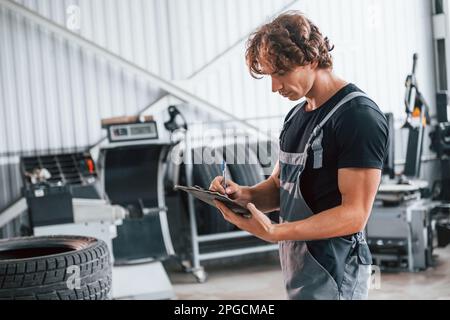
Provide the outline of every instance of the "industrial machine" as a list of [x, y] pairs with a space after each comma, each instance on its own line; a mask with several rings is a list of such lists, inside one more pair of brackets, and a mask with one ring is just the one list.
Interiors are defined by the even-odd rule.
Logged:
[[448, 207], [450, 200], [450, 107], [448, 93], [450, 80], [449, 51], [449, 41], [448, 22], [449, 16], [448, 3], [441, 1], [433, 1], [433, 42], [436, 82], [436, 112], [437, 122], [431, 135], [432, 144], [431, 149], [437, 153], [441, 168], [440, 172], [442, 176], [433, 184], [433, 197], [438, 200], [443, 202], [436, 227], [438, 232], [438, 237], [440, 245], [446, 245], [450, 236], [449, 212]]
[[[24, 182], [23, 194], [26, 199], [30, 219], [28, 232], [37, 236], [61, 234], [91, 236], [105, 241], [109, 247], [113, 264], [112, 299], [169, 299], [174, 297], [173, 288], [159, 259], [174, 253], [171, 248], [162, 241], [162, 227], [158, 217], [160, 213], [158, 208], [164, 208], [164, 195], [156, 191], [161, 186], [163, 169], [152, 162], [161, 163], [160, 153], [164, 148], [164, 143], [153, 143], [158, 137], [156, 124], [153, 120], [134, 123], [127, 118], [107, 126], [110, 143], [103, 150], [100, 164], [104, 170], [99, 171], [91, 155], [87, 152], [72, 153], [27, 157], [22, 158], [21, 165]], [[140, 145], [133, 145], [138, 140]], [[151, 140], [152, 144], [145, 146]]]
[[102, 127], [107, 130], [109, 143], [101, 147], [98, 163], [102, 184], [103, 191], [112, 204], [119, 205], [127, 209], [129, 214], [117, 228], [117, 237], [113, 239], [112, 247], [115, 260], [113, 271], [113, 294], [120, 298], [135, 299], [169, 299], [175, 297], [173, 289], [166, 272], [161, 262], [174, 255], [174, 251], [167, 219], [167, 208], [165, 204], [163, 177], [164, 179], [167, 152], [170, 146], [170, 141], [165, 141], [158, 136], [158, 124], [151, 116], [145, 117], [123, 117], [102, 120]]
[[[368, 237], [367, 241], [373, 255], [374, 263], [384, 269], [416, 271], [423, 270], [433, 265], [433, 242], [432, 213], [436, 203], [426, 199], [414, 198], [409, 198], [409, 200], [405, 197], [400, 203], [394, 206], [387, 206], [381, 201], [375, 202], [371, 216], [367, 225], [366, 232]], [[410, 194], [416, 193], [418, 188], [412, 187]], [[394, 193], [397, 195], [401, 192], [391, 190], [386, 193]]]
[[415, 74], [418, 60], [418, 56], [414, 53], [412, 73], [408, 75], [405, 84], [405, 108], [407, 117], [403, 128], [408, 130], [408, 140], [405, 165], [402, 175], [396, 180], [395, 176], [394, 147], [394, 125], [392, 113], [386, 115], [390, 127], [391, 139], [383, 172], [384, 176], [377, 195], [372, 212], [366, 228], [367, 240], [376, 264], [383, 268], [388, 269], [416, 271], [425, 269], [433, 264], [433, 216], [435, 208], [440, 204], [429, 199], [428, 182], [419, 180], [425, 127], [430, 121], [427, 104], [419, 89]]
[[104, 240], [112, 251], [112, 240], [115, 236], [115, 228], [127, 214], [126, 210], [119, 206], [110, 205], [106, 200], [102, 199], [98, 189], [98, 178], [94, 162], [89, 153], [83, 152], [24, 157], [21, 160], [21, 170], [23, 178], [23, 194], [26, 200], [29, 214], [29, 229], [24, 233], [39, 235], [67, 234], [72, 235], [87, 235]]
[[[25, 199], [20, 201], [15, 206], [19, 212], [27, 209], [29, 220], [24, 226], [22, 235], [48, 236], [63, 235], [86, 236], [93, 237], [104, 241], [107, 245], [110, 252], [111, 261], [115, 260], [112, 251], [112, 241], [116, 236], [116, 228], [129, 213], [121, 206], [111, 205], [107, 200], [102, 199], [98, 187], [98, 177], [94, 162], [89, 152], [80, 152], [76, 153], [67, 153], [50, 155], [22, 157], [20, 165], [23, 179], [23, 187], [22, 192]], [[112, 294], [109, 298], [116, 298]]]
[[441, 178], [434, 184], [433, 191], [435, 197], [442, 201], [450, 202], [450, 123], [448, 119], [447, 112], [448, 101], [447, 94], [443, 93], [438, 95], [437, 103], [438, 111], [438, 124], [434, 126], [434, 131], [430, 133], [431, 142], [431, 149], [436, 152], [441, 164]]
[[437, 155], [440, 161], [441, 169], [441, 178], [434, 182], [432, 194], [434, 198], [442, 202], [436, 213], [436, 228], [439, 247], [444, 247], [450, 243], [450, 124], [448, 114], [449, 106], [447, 93], [437, 93], [437, 112], [438, 124], [434, 126], [434, 131], [430, 133], [431, 141], [432, 141], [431, 148]]

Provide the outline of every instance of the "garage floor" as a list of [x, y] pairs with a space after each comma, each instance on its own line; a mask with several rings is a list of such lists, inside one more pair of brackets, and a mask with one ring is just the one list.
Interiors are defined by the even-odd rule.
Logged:
[[[276, 300], [285, 299], [284, 287], [277, 255], [273, 253], [260, 256], [249, 257], [242, 261], [220, 262], [205, 266], [209, 276], [207, 283], [198, 284], [192, 275], [184, 273], [174, 268], [168, 272], [178, 299], [220, 299], [231, 300], [250, 299], [272, 299]], [[390, 273], [382, 272], [380, 289], [370, 291], [369, 298], [375, 300], [384, 299], [388, 300], [397, 299], [403, 300], [410, 299], [450, 299], [450, 246], [444, 249], [436, 249], [435, 253], [438, 257], [437, 266], [418, 273]]]

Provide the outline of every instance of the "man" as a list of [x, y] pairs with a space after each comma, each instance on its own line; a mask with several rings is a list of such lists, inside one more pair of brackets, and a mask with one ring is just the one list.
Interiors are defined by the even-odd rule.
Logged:
[[[222, 177], [216, 177], [209, 188], [226, 194], [251, 210], [252, 218], [247, 220], [235, 214], [219, 201], [216, 205], [226, 220], [264, 240], [279, 243], [282, 270], [289, 299], [367, 299], [372, 259], [362, 232], [368, 220], [379, 184], [389, 135], [386, 119], [376, 104], [359, 89], [336, 76], [332, 70], [331, 46], [312, 22], [299, 12], [288, 12], [260, 28], [249, 38], [246, 56], [246, 60], [252, 76], [269, 75], [272, 81], [272, 90], [293, 101], [307, 98], [287, 115], [280, 137], [280, 156], [272, 175], [262, 183], [251, 187], [240, 186], [229, 180], [225, 189], [222, 185]], [[280, 209], [280, 224], [272, 224], [265, 213]]]

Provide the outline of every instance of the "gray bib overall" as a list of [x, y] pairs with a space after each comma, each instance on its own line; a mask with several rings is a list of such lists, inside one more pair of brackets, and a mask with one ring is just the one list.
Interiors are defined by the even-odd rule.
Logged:
[[[341, 237], [317, 241], [280, 241], [280, 260], [289, 299], [366, 299], [371, 271], [372, 258], [367, 244], [362, 233], [354, 234], [350, 239]], [[305, 146], [303, 153], [288, 153], [281, 150], [279, 159], [280, 169], [280, 223], [297, 221], [307, 219], [313, 215], [302, 194], [300, 183], [301, 176], [305, 168], [309, 149], [312, 151], [314, 169], [322, 169], [323, 153], [322, 143], [323, 133], [322, 129], [325, 124], [342, 105], [357, 97], [367, 96], [359, 92], [353, 92], [340, 101], [327, 115], [319, 125], [315, 127]], [[321, 264], [310, 252], [319, 252], [326, 258]], [[294, 117], [301, 107], [299, 106], [285, 123], [287, 124]], [[328, 266], [333, 268], [335, 275], [334, 277], [330, 274]]]

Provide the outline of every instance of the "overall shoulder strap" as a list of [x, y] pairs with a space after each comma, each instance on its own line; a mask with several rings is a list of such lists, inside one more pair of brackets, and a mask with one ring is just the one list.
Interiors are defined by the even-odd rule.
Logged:
[[314, 155], [314, 169], [320, 169], [323, 164], [323, 152], [322, 141], [323, 135], [322, 128], [328, 121], [338, 110], [342, 106], [353, 99], [361, 96], [369, 98], [368, 96], [361, 92], [354, 92], [347, 95], [333, 107], [333, 108], [325, 117], [314, 129], [305, 147], [304, 153], [306, 154], [309, 148], [311, 147], [313, 151]]
[[[365, 93], [359, 92], [352, 92], [344, 97], [343, 99], [336, 104], [332, 110], [331, 110], [314, 130], [315, 132], [317, 129], [317, 135], [319, 132], [332, 116], [337, 112], [339, 108], [348, 102], [356, 98], [361, 96], [365, 97], [369, 98], [368, 97]], [[313, 134], [314, 136], [314, 131]]]

